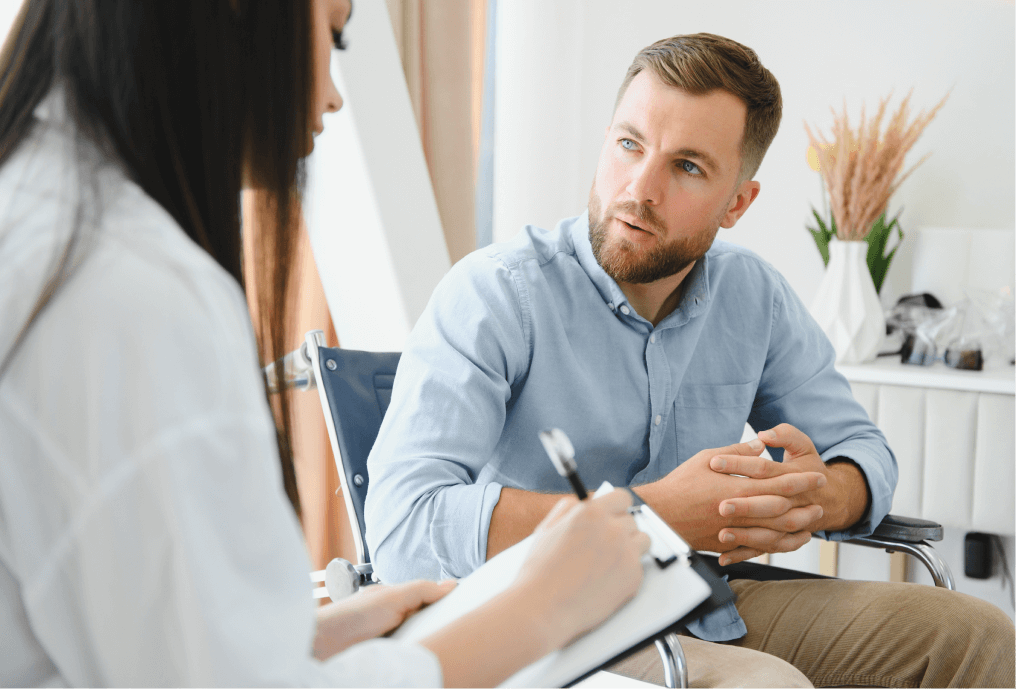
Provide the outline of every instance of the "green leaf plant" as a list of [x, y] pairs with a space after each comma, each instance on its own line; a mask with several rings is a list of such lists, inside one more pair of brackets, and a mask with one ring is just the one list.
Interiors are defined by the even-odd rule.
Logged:
[[[886, 225], [886, 214], [884, 211], [875, 221], [871, 230], [864, 239], [868, 244], [866, 260], [877, 294], [880, 291], [893, 258], [902, 242], [904, 235], [898, 221], [899, 213]], [[830, 215], [828, 222], [824, 221], [819, 212], [812, 208], [812, 213], [818, 227], [806, 226], [813, 238], [825, 265], [828, 266], [829, 258], [829, 242], [837, 234], [835, 218]], [[895, 228], [897, 240], [891, 251], [885, 252]]]

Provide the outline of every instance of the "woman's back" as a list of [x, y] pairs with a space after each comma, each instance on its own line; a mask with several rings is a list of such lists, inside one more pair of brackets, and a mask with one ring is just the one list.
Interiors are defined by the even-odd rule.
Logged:
[[[61, 109], [51, 96], [39, 112], [58, 111], [38, 124], [0, 171], [0, 198], [7, 200], [0, 243], [1, 342], [9, 347], [69, 234], [78, 202], [90, 210], [93, 190], [100, 201], [97, 227], [82, 223], [81, 264], [34, 323], [0, 385], [0, 604], [10, 612], [0, 616], [0, 684], [286, 684], [299, 677], [314, 683], [335, 683], [308, 656], [314, 621], [307, 574], [309, 565], [297, 522], [282, 490], [271, 417], [265, 399], [244, 297], [237, 283], [181, 230], [163, 209], [54, 119]], [[346, 663], [346, 678], [369, 683], [377, 674]], [[424, 656], [423, 669], [434, 669], [433, 658], [417, 647], [407, 653]]]

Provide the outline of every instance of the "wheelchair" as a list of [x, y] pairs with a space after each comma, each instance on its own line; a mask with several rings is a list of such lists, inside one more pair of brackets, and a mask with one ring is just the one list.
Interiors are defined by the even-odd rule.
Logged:
[[[356, 564], [335, 558], [323, 571], [311, 573], [312, 581], [326, 584], [315, 589], [315, 597], [337, 600], [376, 582], [365, 538], [364, 505], [369, 485], [367, 459], [389, 405], [400, 352], [369, 352], [326, 347], [323, 330], [313, 330], [306, 333], [304, 344], [283, 358], [283, 380], [276, 378], [274, 366], [266, 366], [265, 373], [270, 393], [287, 389], [318, 390], [327, 429], [334, 455], [356, 551]], [[956, 590], [950, 568], [929, 543], [942, 540], [942, 525], [924, 520], [888, 515], [870, 536], [854, 538], [846, 542], [910, 555], [927, 568], [936, 586]], [[829, 578], [822, 575], [751, 562], [744, 562], [722, 567], [714, 556], [705, 555], [717, 573], [730, 579], [776, 580]], [[677, 634], [668, 630], [653, 640], [663, 660], [665, 685], [669, 687], [687, 687], [687, 665]]]

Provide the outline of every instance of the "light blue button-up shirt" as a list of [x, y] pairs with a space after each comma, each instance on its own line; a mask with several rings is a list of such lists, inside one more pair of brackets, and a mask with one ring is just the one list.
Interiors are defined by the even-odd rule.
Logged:
[[[410, 336], [398, 368], [391, 403], [368, 462], [370, 483], [366, 503], [367, 540], [378, 577], [389, 583], [415, 578], [463, 577], [485, 562], [489, 523], [502, 487], [567, 493], [570, 486], [555, 471], [537, 438], [539, 429], [563, 428], [574, 445], [581, 475], [587, 484], [637, 485], [656, 481], [698, 452], [739, 442], [746, 421], [759, 431], [787, 421], [809, 435], [824, 460], [847, 456], [863, 470], [873, 499], [867, 516], [849, 531], [823, 534], [837, 540], [870, 533], [888, 512], [897, 478], [896, 461], [883, 436], [852, 397], [848, 383], [834, 368], [834, 350], [790, 286], [774, 268], [746, 249], [717, 240], [688, 275], [679, 306], [655, 327], [635, 312], [614, 280], [597, 264], [589, 242], [587, 215], [562, 221], [552, 233], [528, 226], [513, 241], [481, 249], [458, 262], [441, 282]], [[739, 638], [746, 628], [731, 604], [689, 628], [699, 637], [715, 641]], [[782, 450], [770, 449], [775, 459], [782, 460]]]

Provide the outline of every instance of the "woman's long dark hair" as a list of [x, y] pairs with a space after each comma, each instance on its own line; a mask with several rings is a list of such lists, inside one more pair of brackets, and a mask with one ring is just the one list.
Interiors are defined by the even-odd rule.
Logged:
[[[301, 159], [308, 147], [312, 81], [310, 0], [26, 0], [0, 55], [0, 166], [27, 136], [33, 123], [33, 111], [54, 85], [63, 87], [69, 115], [78, 131], [123, 165], [127, 174], [177, 221], [184, 231], [243, 286], [245, 271], [257, 290], [247, 298], [255, 305], [257, 341], [263, 362], [275, 361], [285, 353], [291, 263], [295, 252], [298, 205], [303, 176]], [[39, 314], [55, 296], [73, 268], [71, 258], [81, 227], [75, 227], [65, 251], [9, 352], [0, 352], [1, 377]], [[272, 217], [258, 223], [250, 265], [243, 265], [239, 195], [244, 175], [258, 188]], [[298, 515], [300, 507], [292, 459], [289, 397], [284, 393], [274, 405], [285, 489]]]

